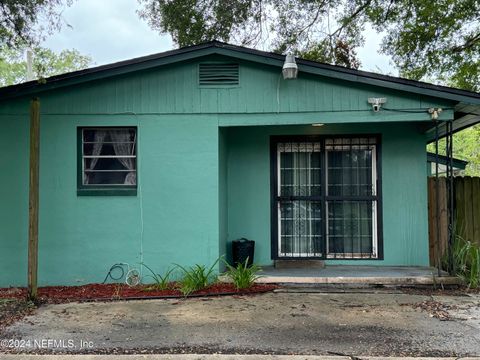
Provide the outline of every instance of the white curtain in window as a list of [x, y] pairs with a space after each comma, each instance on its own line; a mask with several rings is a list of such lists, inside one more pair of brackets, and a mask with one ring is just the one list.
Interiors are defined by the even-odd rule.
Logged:
[[[101, 153], [107, 133], [107, 131], [103, 130], [96, 130], [94, 134], [94, 143], [92, 149], [92, 153], [89, 155], [95, 156], [99, 156]], [[90, 159], [90, 162], [88, 170], [93, 170], [95, 167], [99, 159], [100, 158], [96, 157]], [[84, 184], [89, 184], [88, 173], [84, 173]]]
[[[127, 129], [124, 130], [119, 129], [115, 130], [111, 130], [110, 135], [113, 143], [113, 147], [116, 155], [119, 156], [135, 155], [135, 141], [132, 143], [130, 139], [130, 131]], [[122, 165], [129, 170], [134, 170], [127, 174], [125, 179], [124, 184], [131, 185], [136, 185], [136, 178], [135, 165], [134, 158], [122, 157], [118, 159]]]
[[[321, 203], [310, 200], [297, 200], [284, 201], [280, 202], [280, 215], [281, 219], [280, 228], [281, 241], [280, 246], [280, 256], [284, 255], [296, 257], [303, 256], [308, 257], [319, 256], [322, 250], [321, 235], [322, 234], [319, 222], [321, 218]], [[278, 147], [280, 174], [280, 196], [319, 196], [321, 191], [319, 175], [320, 157], [320, 143], [313, 143], [296, 142], [292, 143], [280, 143]]]

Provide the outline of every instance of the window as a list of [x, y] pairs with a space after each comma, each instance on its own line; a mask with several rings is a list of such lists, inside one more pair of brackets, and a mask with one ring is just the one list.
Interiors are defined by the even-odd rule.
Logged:
[[377, 169], [379, 145], [379, 137], [315, 137], [272, 138], [272, 174], [273, 178], [272, 231], [272, 253], [274, 258], [373, 259], [382, 258], [382, 253], [379, 226], [380, 213], [379, 176]]
[[135, 195], [137, 186], [137, 129], [133, 127], [99, 127], [97, 128], [79, 128], [78, 133], [79, 137], [79, 141], [78, 192], [79, 195]]

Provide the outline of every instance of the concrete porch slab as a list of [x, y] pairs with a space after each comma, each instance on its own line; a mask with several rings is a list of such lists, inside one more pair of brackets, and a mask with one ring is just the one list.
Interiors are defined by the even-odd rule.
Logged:
[[371, 285], [435, 285], [458, 285], [462, 283], [459, 278], [450, 276], [443, 272], [439, 277], [437, 269], [428, 267], [398, 267], [376, 266], [354, 266], [330, 265], [322, 269], [314, 268], [296, 268], [280, 269], [272, 267], [264, 267], [260, 277], [256, 282], [261, 283], [300, 284], [348, 284]]
[[[170, 354], [126, 355], [89, 355], [42, 355], [41, 358], [45, 360], [65, 360], [66, 358], [70, 360], [351, 360], [352, 356], [332, 356], [310, 355], [256, 355], [206, 354]], [[459, 359], [454, 357], [369, 357], [362, 356], [361, 360], [454, 360]], [[2, 360], [38, 360], [40, 355], [23, 355], [3, 355]], [[478, 360], [478, 357], [462, 357], [462, 360]]]

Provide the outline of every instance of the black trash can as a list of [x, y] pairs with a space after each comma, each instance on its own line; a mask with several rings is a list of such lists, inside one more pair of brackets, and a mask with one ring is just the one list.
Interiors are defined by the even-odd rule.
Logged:
[[248, 266], [252, 265], [254, 261], [254, 251], [255, 241], [243, 238], [236, 240], [232, 241], [232, 255], [233, 265], [236, 267], [238, 263], [245, 264], [248, 257]]

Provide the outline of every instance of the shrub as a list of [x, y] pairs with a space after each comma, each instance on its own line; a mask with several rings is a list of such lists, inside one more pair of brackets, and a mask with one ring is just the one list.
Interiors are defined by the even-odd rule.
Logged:
[[179, 282], [179, 289], [184, 296], [186, 296], [196, 291], [203, 289], [207, 287], [211, 284], [216, 281], [216, 276], [214, 273], [214, 269], [220, 259], [219, 257], [211, 267], [207, 269], [205, 265], [201, 265], [197, 264], [191, 267], [187, 268], [177, 264], [175, 265], [183, 272], [182, 277]]
[[146, 275], [146, 277], [149, 277], [153, 279], [154, 283], [153, 285], [147, 288], [147, 290], [166, 290], [170, 288], [170, 277], [174, 269], [167, 269], [166, 273], [163, 275], [154, 272], [150, 267], [145, 264], [140, 264], [146, 268], [146, 269], [150, 271], [151, 275]]
[[233, 266], [225, 262], [227, 269], [227, 275], [233, 282], [234, 286], [238, 289], [245, 289], [251, 287], [254, 283], [259, 277], [258, 272], [262, 271], [261, 267], [254, 264], [248, 267], [248, 256], [245, 263], [238, 263], [236, 267]]
[[480, 246], [457, 235], [454, 242], [452, 250], [453, 266], [456, 275], [462, 279], [470, 288], [477, 288], [480, 284]]

